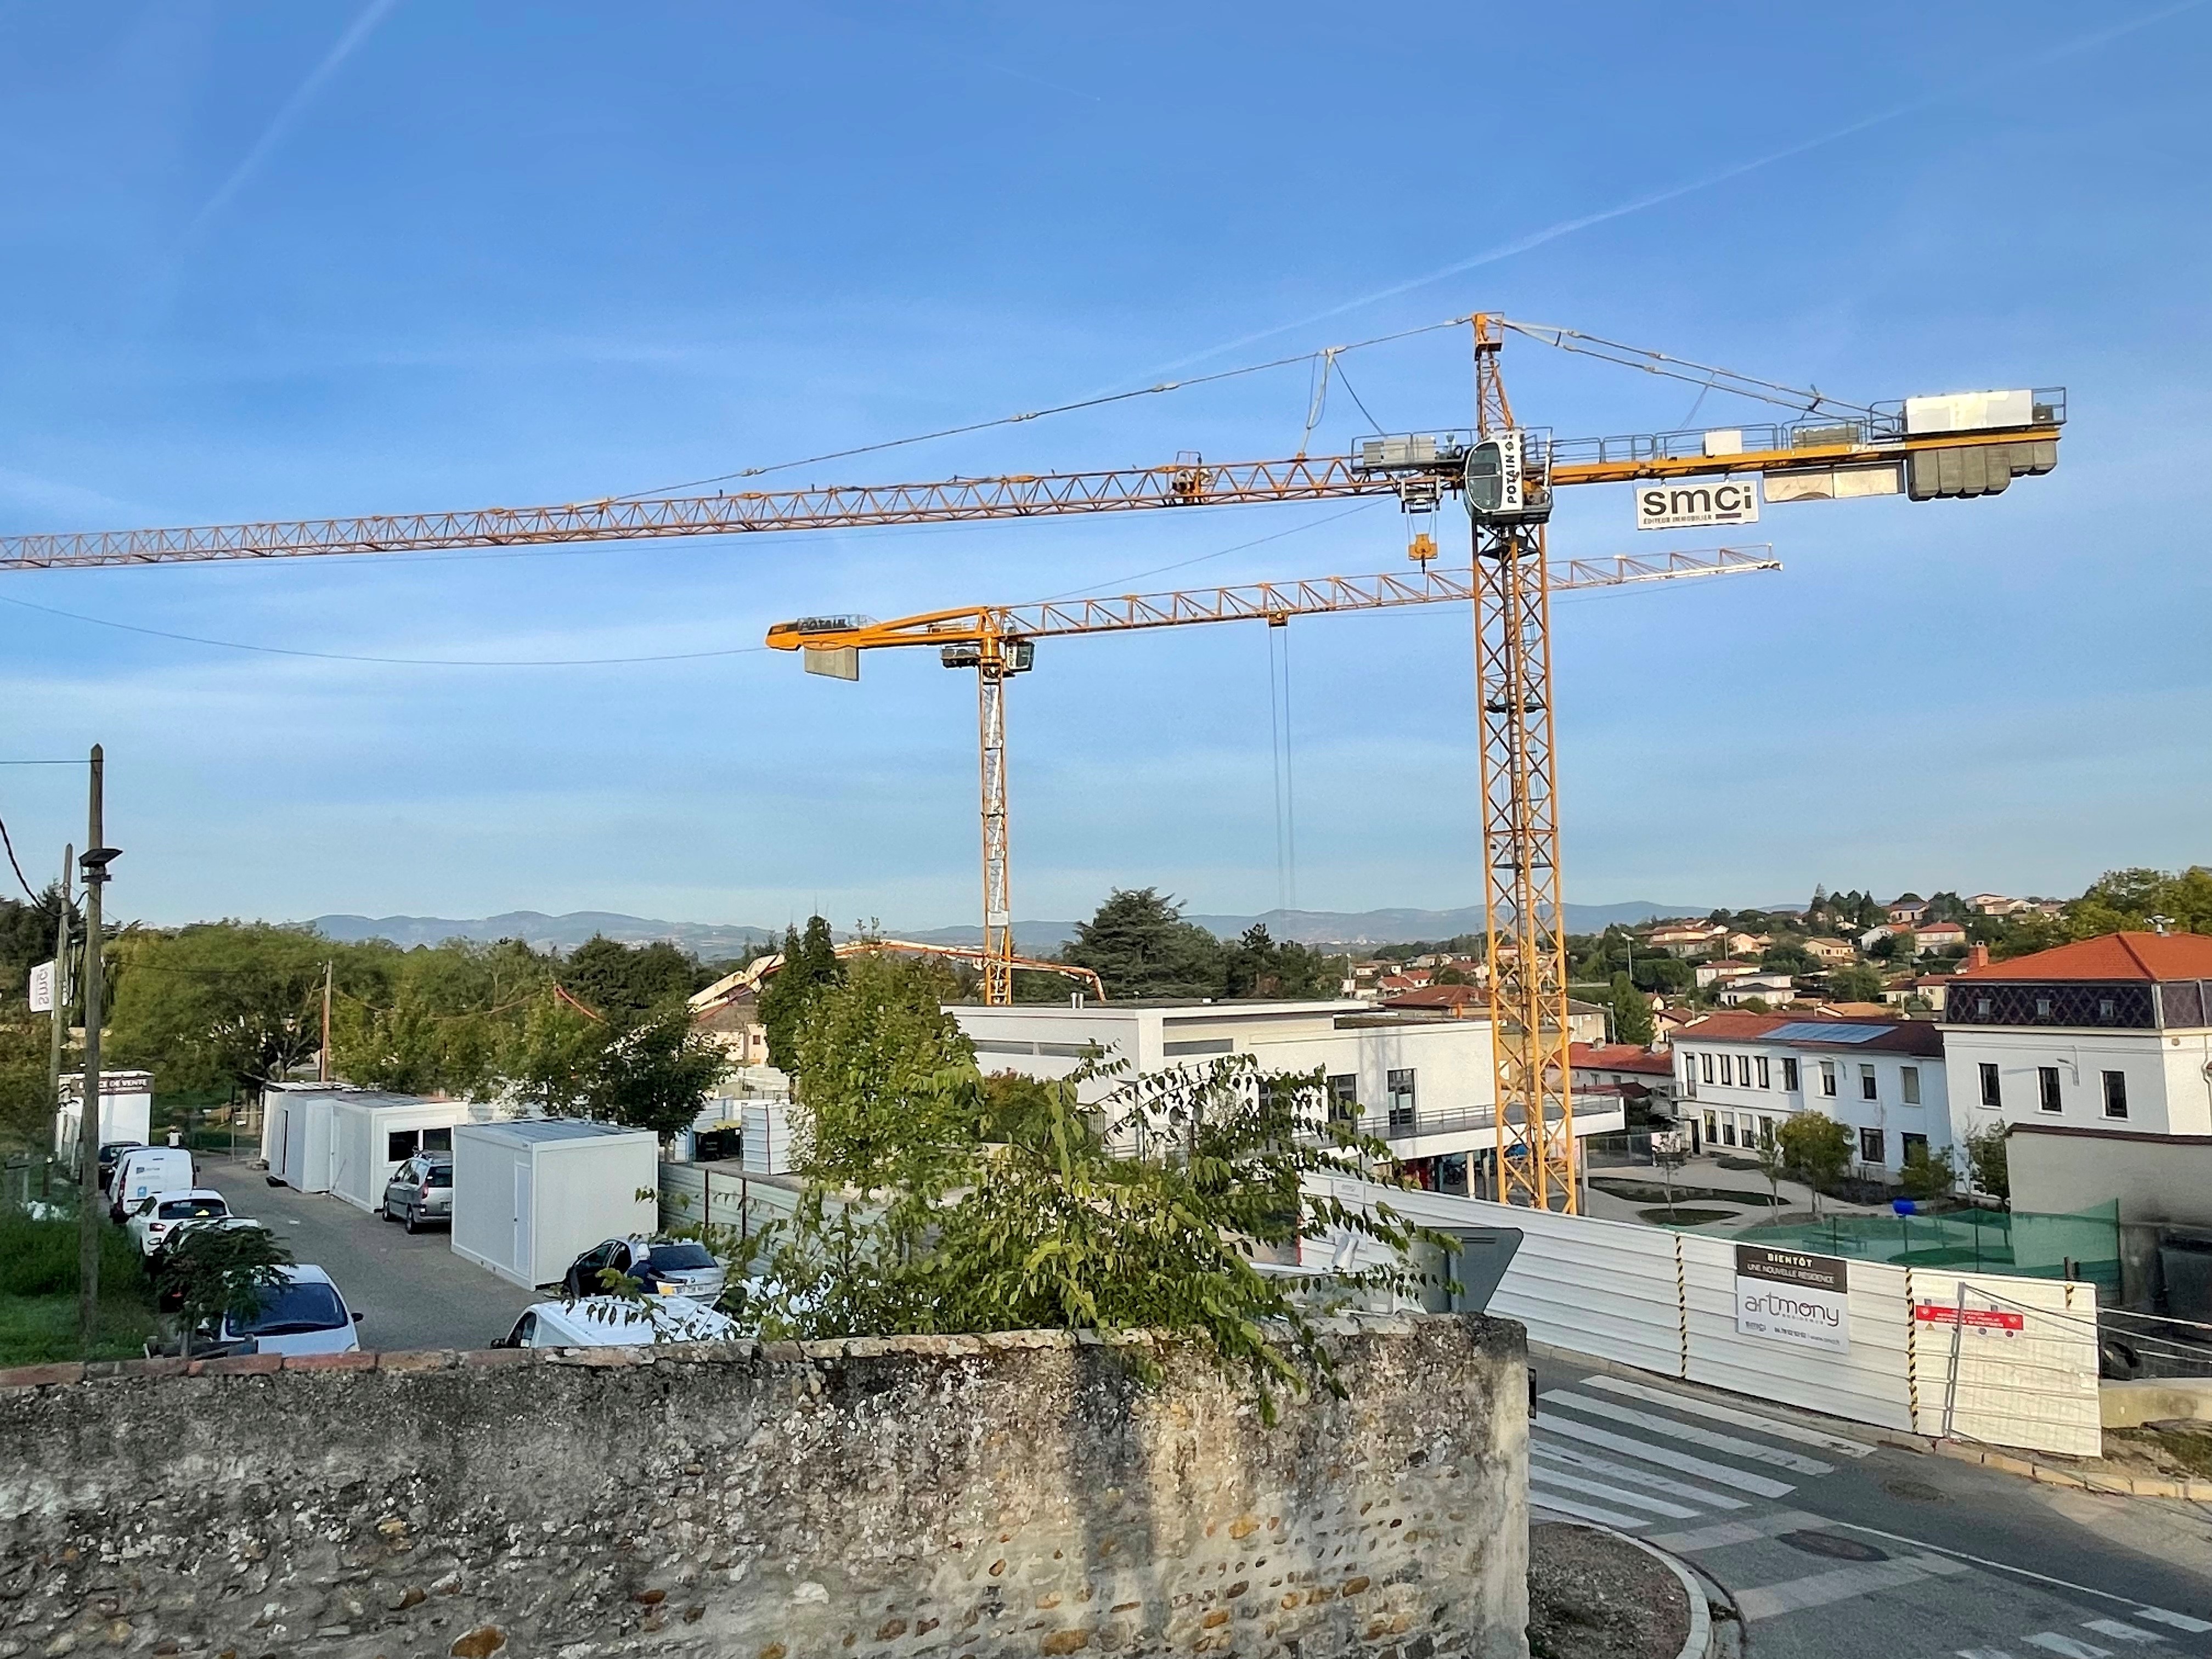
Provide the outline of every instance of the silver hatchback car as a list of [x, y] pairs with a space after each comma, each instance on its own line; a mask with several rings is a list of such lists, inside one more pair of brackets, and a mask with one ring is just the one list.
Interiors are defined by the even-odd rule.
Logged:
[[381, 1211], [384, 1218], [400, 1220], [410, 1235], [431, 1222], [451, 1224], [453, 1169], [451, 1155], [419, 1153], [401, 1163], [386, 1185]]

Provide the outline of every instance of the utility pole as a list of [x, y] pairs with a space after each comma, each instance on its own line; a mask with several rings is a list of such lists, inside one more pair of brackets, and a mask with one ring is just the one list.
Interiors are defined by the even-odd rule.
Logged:
[[49, 1096], [58, 1114], [60, 1108], [60, 1069], [73, 994], [70, 969], [70, 951], [71, 937], [74, 846], [65, 846], [60, 880], [60, 909], [55, 948], [49, 1076]]
[[103, 1218], [100, 1212], [97, 1171], [100, 1130], [100, 1030], [103, 1015], [103, 975], [101, 930], [101, 890], [106, 880], [106, 865], [119, 854], [104, 844], [104, 754], [100, 744], [90, 750], [88, 835], [88, 849], [79, 860], [85, 887], [84, 1018], [86, 1028], [83, 1107], [80, 1121], [80, 1340], [82, 1350], [88, 1356], [97, 1333], [100, 1260]]
[[326, 959], [325, 981], [322, 994], [320, 1034], [320, 1050], [319, 1060], [318, 1082], [327, 1084], [331, 1079], [331, 1006], [333, 963]]

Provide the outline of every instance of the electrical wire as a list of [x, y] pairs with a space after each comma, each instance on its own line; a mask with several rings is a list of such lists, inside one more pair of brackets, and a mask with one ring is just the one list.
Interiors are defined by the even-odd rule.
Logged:
[[895, 449], [1214, 383], [1369, 347], [1444, 329], [1466, 325], [1472, 318], [1462, 316], [1351, 343], [1139, 388], [1102, 394], [1013, 415], [969, 422], [920, 434], [630, 492], [606, 498], [611, 501], [629, 501]]
[[1340, 369], [1338, 378], [1361, 412], [1368, 420], [1370, 430], [1379, 434], [1384, 429], [1373, 416], [1348, 380]]
[[40, 902], [37, 895], [33, 892], [18, 861], [3, 820], [0, 820], [0, 845], [4, 845], [8, 859], [27, 899], [35, 908]]
[[144, 627], [48, 606], [2, 594], [0, 602], [75, 621], [162, 639], [254, 653], [375, 665], [465, 668], [543, 668], [629, 665], [696, 660], [763, 653], [769, 648], [763, 645], [696, 652], [633, 656], [553, 659], [423, 659], [322, 652], [216, 639]]

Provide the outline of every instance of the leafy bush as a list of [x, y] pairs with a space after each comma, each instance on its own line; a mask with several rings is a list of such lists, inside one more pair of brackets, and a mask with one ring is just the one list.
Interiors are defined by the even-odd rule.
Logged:
[[[78, 1289], [79, 1231], [76, 1217], [37, 1219], [20, 1211], [0, 1212], [0, 1295], [23, 1297], [76, 1296]], [[126, 1234], [103, 1222], [101, 1227], [100, 1279], [105, 1294], [112, 1294], [118, 1286], [133, 1293], [143, 1275], [142, 1257]]]

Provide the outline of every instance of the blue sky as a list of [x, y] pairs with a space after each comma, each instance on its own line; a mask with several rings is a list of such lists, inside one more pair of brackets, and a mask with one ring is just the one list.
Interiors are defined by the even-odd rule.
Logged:
[[[2058, 472], [1986, 502], [1770, 507], [1781, 574], [1573, 599], [1558, 615], [1566, 889], [1579, 902], [1769, 902], [1829, 884], [2075, 892], [2107, 866], [2203, 860], [2212, 811], [2208, 324], [2212, 5], [1874, 4], [1850, 9], [1179, 7], [263, 4], [37, 5], [0, 7], [0, 529], [67, 529], [596, 498], [805, 456], [1499, 309], [1866, 400], [1984, 386], [2066, 385], [2073, 416]], [[973, 683], [919, 653], [872, 658], [858, 686], [805, 677], [781, 654], [558, 669], [416, 666], [215, 648], [53, 615], [332, 656], [518, 661], [737, 650], [778, 618], [1402, 567], [1404, 529], [1393, 507], [1331, 505], [467, 556], [0, 575], [1, 758], [108, 751], [115, 908], [144, 918], [591, 908], [770, 926], [814, 909], [914, 927], [970, 921], [976, 908]], [[1012, 698], [1016, 913], [1084, 915], [1115, 884], [1161, 884], [1205, 912], [1266, 908], [1280, 899], [1267, 630], [1237, 627], [1046, 644]], [[1297, 902], [1338, 909], [1478, 899], [1468, 617], [1444, 607], [1290, 629]], [[1304, 428], [1310, 378], [1301, 367], [777, 477], [825, 483], [1286, 454]], [[1568, 436], [1672, 428], [1692, 419], [1694, 390], [1516, 343], [1506, 371], [1521, 415]], [[1346, 356], [1349, 384], [1386, 428], [1468, 422], [1466, 341], [1441, 331]], [[3, 768], [0, 809], [34, 875], [82, 831], [80, 782], [67, 769]], [[1641, 552], [1625, 489], [1565, 501], [1554, 553]], [[1339, 385], [1315, 446], [1348, 444], [1367, 421]], [[1708, 397], [1697, 424], [1765, 418], [1758, 405]]]

